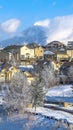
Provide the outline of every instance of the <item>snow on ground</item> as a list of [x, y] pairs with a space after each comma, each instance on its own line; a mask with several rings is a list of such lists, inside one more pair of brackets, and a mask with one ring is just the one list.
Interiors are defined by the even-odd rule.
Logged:
[[72, 85], [59, 85], [61, 86], [56, 86], [49, 89], [48, 90], [48, 91], [45, 97], [45, 100], [49, 102], [68, 102], [73, 103], [73, 93], [72, 88], [73, 90]]
[[30, 108], [26, 109], [32, 113], [38, 113], [38, 116], [40, 114], [48, 117], [52, 117], [54, 119], [63, 120], [67, 120], [68, 122], [73, 124], [73, 115], [69, 113], [61, 111], [55, 110], [49, 109], [51, 108], [38, 107], [37, 108], [35, 112], [35, 109]]
[[[73, 103], [73, 98], [72, 85], [59, 85], [61, 86], [56, 86], [52, 88], [49, 89], [48, 92], [45, 97], [46, 100], [52, 102], [69, 102]], [[59, 110], [54, 110], [50, 108], [38, 107], [37, 106], [36, 113], [40, 114], [39, 113], [45, 116], [52, 117], [59, 120], [61, 119], [69, 121], [68, 122], [73, 124], [73, 115], [69, 113]], [[32, 112], [36, 112], [35, 111], [34, 109], [28, 109], [28, 111]], [[72, 108], [71, 106], [71, 110], [73, 110]]]
[[34, 68], [33, 65], [21, 65], [18, 67], [30, 68]]
[[45, 95], [48, 96], [54, 96], [67, 97], [73, 97], [72, 89], [72, 85], [59, 85], [61, 86], [56, 86], [49, 89], [47, 94]]
[[53, 107], [53, 108], [61, 110], [65, 110], [66, 111], [67, 110], [69, 112], [73, 112], [73, 106], [69, 106], [65, 107], [63, 105], [55, 104], [49, 103], [51, 104], [48, 103], [47, 105], [45, 102], [44, 107], [49, 108]]
[[25, 114], [19, 113], [21, 114], [17, 113], [18, 114], [14, 113], [13, 114], [9, 114], [7, 117], [7, 120], [11, 120], [12, 121], [20, 119], [20, 120], [23, 119], [25, 118], [23, 117], [27, 118], [27, 113]]
[[0, 130], [70, 130], [70, 125], [69, 125], [65, 122], [63, 122], [59, 121], [59, 122], [53, 119], [49, 119], [44, 116], [38, 115], [34, 115], [30, 114], [29, 119], [28, 117], [24, 117], [24, 119], [19, 119], [21, 118], [14, 120], [6, 120], [1, 123], [0, 124]]
[[[59, 110], [55, 110], [50, 108], [41, 107], [37, 107], [35, 112], [35, 109], [29, 108], [25, 109], [27, 110], [27, 112], [38, 114], [36, 115], [33, 114], [34, 118], [29, 120], [28, 117], [28, 115], [25, 116], [21, 114], [19, 116], [18, 113], [13, 115], [9, 115], [9, 116], [6, 120], [6, 121], [0, 123], [0, 130], [6, 129], [7, 130], [25, 130], [29, 129], [30, 130], [35, 130], [33, 129], [38, 130], [36, 129], [41, 130], [57, 130], [55, 129], [60, 130], [71, 130], [68, 128], [67, 129], [64, 127], [69, 127], [68, 126], [68, 122], [73, 125], [73, 115], [69, 113]], [[46, 99], [50, 101], [69, 101], [73, 102], [73, 98], [72, 89], [72, 85], [59, 85], [61, 86], [56, 86], [52, 88], [49, 89], [47, 94], [46, 95]], [[64, 121], [65, 122], [65, 126], [64, 126], [63, 122], [61, 121]], [[62, 122], [62, 123], [63, 124], [58, 124], [58, 120], [59, 122], [60, 123]]]

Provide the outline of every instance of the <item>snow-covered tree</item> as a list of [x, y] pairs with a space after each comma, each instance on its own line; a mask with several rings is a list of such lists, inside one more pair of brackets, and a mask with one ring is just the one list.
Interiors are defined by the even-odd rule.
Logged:
[[62, 83], [65, 84], [66, 84], [67, 80], [67, 76], [65, 74], [64, 75], [62, 71], [61, 74], [60, 78]]
[[7, 97], [7, 101], [9, 106], [11, 106], [11, 105], [16, 108], [20, 109], [24, 109], [27, 105], [28, 104], [30, 103], [31, 97], [30, 90], [30, 86], [28, 84], [26, 76], [22, 73], [17, 73], [19, 72], [15, 73], [15, 75], [13, 76], [11, 84], [8, 86]]
[[58, 78], [56, 78], [53, 68], [51, 66], [45, 65], [41, 73], [42, 77], [44, 81], [45, 87], [47, 87], [48, 88], [53, 86], [57, 84], [58, 82]]
[[33, 107], [35, 107], [36, 110], [36, 106], [42, 106], [43, 104], [45, 91], [44, 93], [44, 86], [42, 80], [42, 78], [38, 75], [37, 74], [35, 81], [31, 84], [32, 92], [31, 90], [32, 96], [32, 103]]
[[69, 69], [68, 74], [68, 76], [71, 82], [73, 81], [73, 67], [72, 65]]
[[13, 52], [11, 52], [11, 57], [9, 63], [12, 65], [16, 66], [16, 64]]

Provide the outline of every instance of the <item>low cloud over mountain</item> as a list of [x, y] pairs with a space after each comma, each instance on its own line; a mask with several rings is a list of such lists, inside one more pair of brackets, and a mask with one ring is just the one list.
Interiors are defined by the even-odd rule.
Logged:
[[31, 43], [35, 43], [42, 44], [42, 45], [46, 44], [47, 35], [46, 34], [46, 29], [44, 27], [38, 26], [33, 26], [25, 30], [21, 33], [14, 37], [3, 41], [1, 41], [1, 45], [4, 47], [8, 45], [14, 44], [18, 44], [21, 45], [19, 44]]
[[46, 32], [47, 36], [47, 42], [54, 41], [52, 40], [57, 40], [61, 41], [66, 42], [69, 40], [73, 40], [73, 15], [69, 15], [71, 16], [62, 16], [56, 17], [52, 19], [48, 19], [41, 21], [39, 21], [33, 24], [39, 26], [43, 26], [47, 27], [47, 34]]
[[[51, 19], [47, 19], [40, 21], [35, 22], [33, 26], [31, 27], [30, 27], [19, 34], [16, 34], [18, 35], [10, 39], [5, 40], [0, 43], [4, 46], [6, 46], [12, 44], [19, 44], [30, 43], [34, 42], [36, 43], [43, 44], [43, 45], [55, 40], [58, 41], [56, 40], [66, 43], [71, 40], [72, 42], [73, 40], [73, 15], [69, 15], [71, 16], [59, 16]], [[11, 27], [12, 28], [15, 26], [13, 25], [12, 27], [11, 25], [9, 30], [9, 27], [8, 25], [6, 28], [7, 29], [8, 26], [8, 32], [10, 31]], [[19, 25], [19, 22], [18, 23]]]

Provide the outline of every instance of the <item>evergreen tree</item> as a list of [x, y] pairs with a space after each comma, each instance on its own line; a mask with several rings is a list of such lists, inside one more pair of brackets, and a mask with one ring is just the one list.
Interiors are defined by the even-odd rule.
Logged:
[[45, 94], [44, 90], [44, 86], [42, 80], [42, 78], [38, 76], [37, 75], [36, 79], [32, 84], [32, 102], [33, 108], [34, 106], [36, 111], [36, 106], [42, 106], [44, 101], [44, 94]]

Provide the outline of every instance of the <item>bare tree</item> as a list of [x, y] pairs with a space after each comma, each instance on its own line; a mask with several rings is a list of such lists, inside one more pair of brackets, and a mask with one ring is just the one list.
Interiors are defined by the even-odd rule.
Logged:
[[67, 80], [67, 77], [64, 73], [63, 75], [63, 72], [61, 72], [61, 76], [60, 79], [61, 77], [61, 82], [64, 84], [66, 84]]

